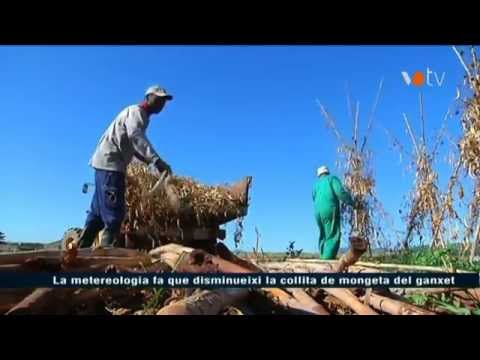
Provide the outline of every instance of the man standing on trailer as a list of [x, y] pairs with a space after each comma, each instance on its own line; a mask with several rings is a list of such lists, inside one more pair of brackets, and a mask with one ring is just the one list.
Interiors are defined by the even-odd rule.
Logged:
[[354, 202], [350, 193], [345, 188], [337, 177], [330, 174], [329, 170], [326, 166], [322, 166], [316, 170], [318, 178], [314, 185], [313, 194], [313, 198], [315, 209], [315, 216], [319, 230], [319, 244], [320, 258], [327, 260], [335, 259], [337, 255], [340, 246], [341, 234], [340, 201], [350, 206], [354, 206]]
[[161, 159], [147, 138], [145, 133], [149, 124], [151, 115], [161, 113], [167, 101], [174, 99], [167, 91], [156, 84], [146, 90], [144, 101], [140, 104], [127, 107], [115, 118], [101, 138], [89, 164], [95, 169], [95, 191], [85, 225], [79, 240], [79, 247], [90, 247], [98, 234], [102, 229], [101, 246], [108, 247], [115, 245], [126, 212], [125, 201], [125, 194], [126, 188], [125, 179], [127, 166], [134, 157], [148, 164], [153, 164], [160, 172], [167, 171], [170, 175], [172, 172], [171, 167]]

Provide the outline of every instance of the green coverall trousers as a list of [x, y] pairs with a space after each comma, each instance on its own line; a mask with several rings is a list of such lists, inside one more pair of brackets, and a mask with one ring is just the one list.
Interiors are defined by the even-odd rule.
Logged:
[[319, 229], [319, 239], [318, 243], [320, 255], [320, 259], [328, 260], [335, 259], [339, 250], [341, 239], [341, 227], [340, 212], [338, 208], [327, 208], [325, 209], [320, 209], [320, 211], [316, 213], [316, 219]]
[[335, 259], [337, 255], [340, 246], [341, 234], [340, 201], [353, 206], [353, 200], [349, 192], [343, 186], [340, 180], [335, 176], [328, 174], [320, 177], [315, 184], [313, 192], [313, 198], [315, 206], [315, 216], [319, 229], [319, 244], [320, 258], [326, 260]]

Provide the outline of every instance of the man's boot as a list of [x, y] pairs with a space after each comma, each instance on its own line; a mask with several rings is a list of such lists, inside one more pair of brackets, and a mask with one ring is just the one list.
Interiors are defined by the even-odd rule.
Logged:
[[86, 248], [91, 247], [96, 237], [102, 228], [102, 224], [91, 222], [86, 225], [81, 234], [78, 243], [78, 247], [81, 248]]
[[109, 229], [105, 228], [101, 236], [100, 243], [101, 247], [113, 247], [117, 245], [117, 232], [115, 232]]

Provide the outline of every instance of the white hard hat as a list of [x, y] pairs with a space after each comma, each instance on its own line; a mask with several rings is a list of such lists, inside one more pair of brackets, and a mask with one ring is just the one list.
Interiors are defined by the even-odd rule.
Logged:
[[167, 91], [163, 88], [157, 85], [153, 85], [146, 90], [145, 95], [146, 96], [153, 94], [159, 97], [163, 97], [167, 99], [168, 100], [172, 100], [173, 98], [173, 96], [167, 93]]
[[324, 174], [328, 174], [329, 172], [329, 170], [327, 166], [322, 166], [317, 169], [317, 176], [320, 176]]

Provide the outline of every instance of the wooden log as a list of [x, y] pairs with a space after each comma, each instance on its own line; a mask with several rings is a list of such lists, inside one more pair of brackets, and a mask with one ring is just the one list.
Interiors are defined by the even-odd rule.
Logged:
[[[355, 295], [350, 290], [344, 289], [340, 289], [324, 288], [323, 290], [336, 297], [358, 314], [363, 315], [377, 315], [377, 313], [367, 305], [361, 303]], [[282, 266], [282, 263], [266, 263], [262, 264], [266, 269], [273, 268], [280, 269], [281, 272], [287, 272], [291, 271], [296, 272], [333, 272], [339, 269], [338, 264], [322, 264], [318, 266], [320, 264], [301, 264], [301, 266], [296, 266], [296, 264], [289, 264], [288, 261], [286, 265]], [[348, 260], [344, 265], [353, 263]], [[351, 265], [348, 270], [354, 270]], [[328, 313], [326, 309], [324, 311]]]
[[335, 266], [333, 272], [342, 272], [352, 265], [355, 264], [366, 251], [368, 247], [368, 243], [363, 238], [355, 236], [350, 236], [350, 242], [351, 246], [350, 247], [346, 254], [342, 255], [338, 262]]
[[[319, 263], [305, 263], [288, 260], [284, 262], [263, 262], [258, 264], [262, 269], [270, 271], [283, 272], [312, 272], [323, 273], [334, 272], [338, 268], [335, 263], [327, 263], [323, 264]], [[363, 273], [361, 272], [374, 273], [383, 272], [381, 270], [354, 265], [350, 265], [348, 268], [348, 272], [355, 273]]]
[[433, 295], [435, 294], [448, 293], [456, 291], [461, 291], [466, 289], [458, 288], [405, 288], [407, 289], [402, 289], [404, 295], [408, 295], [423, 294], [427, 295], [429, 294]]
[[41, 250], [37, 251], [20, 252], [12, 253], [0, 254], [0, 265], [15, 264], [20, 264], [25, 262], [26, 260], [37, 257], [46, 258], [61, 258], [62, 251], [58, 250]]
[[463, 299], [470, 300], [472, 300], [477, 303], [480, 303], [480, 289], [463, 289], [459, 290], [456, 290], [452, 292], [455, 295]]
[[109, 289], [92, 288], [94, 289], [76, 289], [76, 290], [69, 300], [69, 305], [72, 310], [73, 314], [78, 315], [94, 315], [109, 315], [105, 307], [105, 300], [103, 294], [104, 290], [105, 291]]
[[450, 293], [452, 294], [452, 295], [460, 300], [474, 301], [474, 299], [472, 299], [472, 297], [468, 292], [464, 291], [455, 291]]
[[71, 302], [74, 307], [75, 313], [80, 315], [83, 314], [114, 315], [126, 314], [126, 309], [129, 309], [129, 313], [140, 306], [145, 303], [145, 297], [142, 290], [125, 288], [97, 288], [95, 289], [80, 289], [79, 293], [72, 297]]
[[[262, 269], [256, 267], [248, 269], [244, 267], [221, 258], [217, 256], [213, 256], [200, 250], [196, 250], [175, 244], [169, 244], [153, 250], [148, 254], [162, 261], [168, 263], [169, 266], [178, 271], [193, 272], [213, 272], [236, 273], [252, 273]], [[266, 292], [277, 298], [279, 303], [286, 307], [293, 308], [315, 314], [324, 315], [326, 310], [321, 308], [321, 305], [317, 303], [311, 298], [307, 301], [308, 295], [299, 295], [303, 290], [299, 289], [296, 293], [297, 298], [280, 289], [265, 289]]]
[[7, 312], [5, 315], [21, 315], [60, 314], [67, 314], [69, 303], [68, 298], [74, 293], [75, 289], [73, 288], [40, 288], [35, 290], [29, 295], [22, 300]]
[[[358, 262], [356, 265], [362, 266], [379, 269], [393, 269], [400, 270], [406, 272], [415, 272], [419, 271], [424, 272], [442, 272], [451, 273], [452, 271], [448, 269], [442, 267], [424, 266], [406, 265], [400, 264], [379, 264], [364, 262]], [[461, 273], [469, 273], [472, 271], [468, 271], [456, 269], [454, 272]]]
[[217, 315], [222, 310], [228, 306], [233, 305], [242, 301], [249, 295], [249, 289], [216, 289], [214, 290], [204, 290], [199, 293], [183, 299], [177, 302], [171, 304], [161, 309], [157, 313], [157, 315]]
[[83, 257], [92, 256], [98, 256], [121, 257], [133, 257], [144, 256], [148, 253], [133, 249], [119, 248], [105, 248], [100, 247], [93, 249], [88, 248], [82, 249], [78, 249], [78, 256], [85, 256]]
[[[67, 252], [68, 251], [56, 250], [38, 250], [36, 251], [30, 251], [10, 253], [0, 254], [0, 265], [17, 264], [23, 264], [26, 260], [34, 258], [51, 259], [62, 259]], [[147, 254], [136, 250], [119, 248], [98, 248], [94, 249], [87, 248], [76, 250], [78, 257], [101, 257], [128, 258], [145, 257]]]
[[[357, 297], [348, 289], [332, 288], [321, 288], [326, 292], [342, 301], [347, 306], [360, 315], [377, 315], [377, 313], [367, 305], [361, 303]], [[274, 263], [272, 264], [266, 263], [262, 264], [265, 268], [278, 269], [283, 272], [332, 272], [335, 267], [330, 264], [287, 264], [282, 267], [280, 263]]]
[[328, 294], [327, 294], [323, 297], [323, 301], [328, 308], [337, 315], [355, 315], [355, 312], [351, 310], [348, 306], [346, 306], [344, 302], [333, 296]]
[[295, 314], [310, 315], [329, 315], [328, 311], [320, 304], [311, 298], [306, 301], [303, 297], [302, 291], [299, 291], [295, 294], [297, 297], [282, 289], [276, 288], [263, 288], [261, 289], [254, 289], [255, 292], [268, 299], [284, 311]]
[[5, 265], [0, 265], [0, 272], [4, 272], [2, 271], [9, 272], [24, 271], [28, 270], [28, 268], [26, 269], [25, 265], [23, 264], [9, 264]]
[[145, 268], [146, 272], [170, 272], [171, 270], [170, 266], [167, 264], [160, 261], [157, 261], [150, 265]]
[[[242, 309], [239, 307], [229, 306], [220, 314], [224, 315], [237, 316], [241, 316], [245, 315], [244, 309]], [[249, 314], [252, 315], [254, 314]]]
[[[28, 289], [13, 289], [12, 295], [18, 300], [6, 310], [7, 315], [30, 314], [108, 314], [104, 307], [106, 299], [115, 298], [116, 301], [127, 303], [133, 298], [132, 292], [138, 293], [138, 291], [129, 289], [114, 289], [104, 288], [100, 289], [96, 288], [92, 289], [56, 288], [54, 289], [37, 289], [33, 291]], [[5, 297], [1, 294], [4, 290], [0, 290], [0, 304], [4, 304]]]
[[58, 258], [52, 258], [34, 257], [25, 259], [22, 263], [16, 264], [12, 264], [0, 265], [0, 271], [13, 272], [11, 271], [20, 272], [37, 272], [42, 271], [53, 272], [57, 272], [62, 270], [62, 260]]
[[[320, 264], [310, 263], [306, 264], [300, 263], [292, 263], [288, 261], [284, 262], [278, 262], [262, 263], [261, 265], [263, 269], [268, 271], [275, 272], [304, 272], [325, 273], [329, 273], [334, 272], [336, 266], [331, 264]], [[378, 273], [383, 271], [376, 269], [367, 268], [360, 266], [353, 265], [348, 267], [348, 272], [353, 273]]]
[[234, 273], [252, 273], [253, 271], [236, 264], [223, 259], [217, 256], [214, 256], [201, 250], [195, 250], [177, 261], [176, 270], [180, 272], [205, 273], [213, 272]]
[[109, 266], [115, 266], [126, 269], [127, 268], [131, 269], [135, 267], [147, 267], [152, 264], [150, 256], [142, 255], [144, 256], [130, 257], [115, 257], [105, 256], [77, 257], [68, 264], [63, 263], [61, 258], [46, 258], [40, 257], [26, 258], [23, 263], [15, 264], [0, 265], [0, 272], [5, 271], [14, 271], [31, 272], [46, 271], [51, 272], [68, 271], [99, 271], [103, 270]]
[[146, 256], [126, 257], [98, 256], [83, 257], [83, 256], [78, 257], [69, 267], [75, 268], [82, 267], [88, 267], [94, 265], [110, 265], [124, 267], [130, 267], [149, 266], [152, 262], [150, 257], [145, 255]]
[[152, 250], [148, 253], [150, 256], [158, 261], [161, 261], [169, 265], [173, 269], [175, 268], [177, 263], [181, 257], [186, 255], [195, 249], [191, 248], [172, 243], [165, 245], [161, 246]]
[[273, 262], [261, 263], [257, 264], [265, 271], [282, 272], [333, 272], [335, 266], [331, 264], [326, 264], [304, 263], [299, 263], [287, 261], [283, 262]]
[[298, 302], [300, 304], [309, 306], [314, 314], [321, 315], [330, 315], [330, 314], [324, 306], [317, 302], [309, 295], [303, 290], [301, 289], [296, 288], [294, 289], [288, 289], [289, 291], [292, 295]]
[[374, 308], [380, 311], [393, 315], [435, 315], [435, 313], [430, 311], [408, 303], [388, 298], [374, 293], [370, 293], [369, 295], [365, 296], [364, 300], [365, 300]]
[[[185, 272], [199, 273], [212, 272], [237, 273], [250, 273], [257, 272], [261, 269], [247, 269], [239, 265], [197, 250], [191, 252], [185, 257], [177, 262], [176, 267], [178, 271]], [[264, 289], [275, 297], [278, 297], [278, 303], [287, 308], [297, 309], [299, 311], [305, 311], [312, 314], [323, 315], [328, 314], [324, 308], [310, 297], [302, 289], [296, 289], [293, 295], [289, 295], [286, 291], [279, 289]]]
[[156, 259], [166, 263], [173, 269], [177, 269], [178, 271], [199, 272], [206, 272], [219, 271], [229, 273], [251, 273], [252, 271], [241, 266], [225, 260], [217, 256], [213, 256], [203, 251], [190, 248], [176, 244], [169, 244], [155, 249], [149, 252], [149, 255]]
[[[446, 269], [442, 267], [424, 266], [409, 265], [399, 264], [386, 264], [367, 262], [363, 262], [359, 261], [354, 265], [360, 266], [377, 269], [395, 269], [399, 270], [417, 272], [415, 271], [438, 272], [451, 272], [450, 269]], [[309, 259], [290, 259], [289, 262], [301, 263], [326, 264], [338, 264], [338, 260], [331, 260]], [[461, 273], [470, 273], [471, 271], [460, 270], [456, 270], [456, 272]]]
[[477, 288], [473, 289], [466, 289], [466, 290], [476, 301], [480, 303], [480, 288]]
[[216, 246], [217, 254], [223, 259], [231, 262], [241, 266], [247, 269], [251, 270], [255, 272], [263, 272], [262, 268], [249, 261], [243, 259], [237, 256], [231, 252], [225, 244], [221, 243], [217, 243]]
[[356, 314], [361, 315], [377, 315], [379, 314], [367, 305], [361, 302], [351, 291], [347, 289], [335, 288], [323, 288], [324, 291], [340, 300], [347, 306], [353, 310]]
[[36, 289], [18, 288], [13, 288], [11, 289], [0, 289], [0, 314], [4, 314], [12, 308], [28, 295]]

